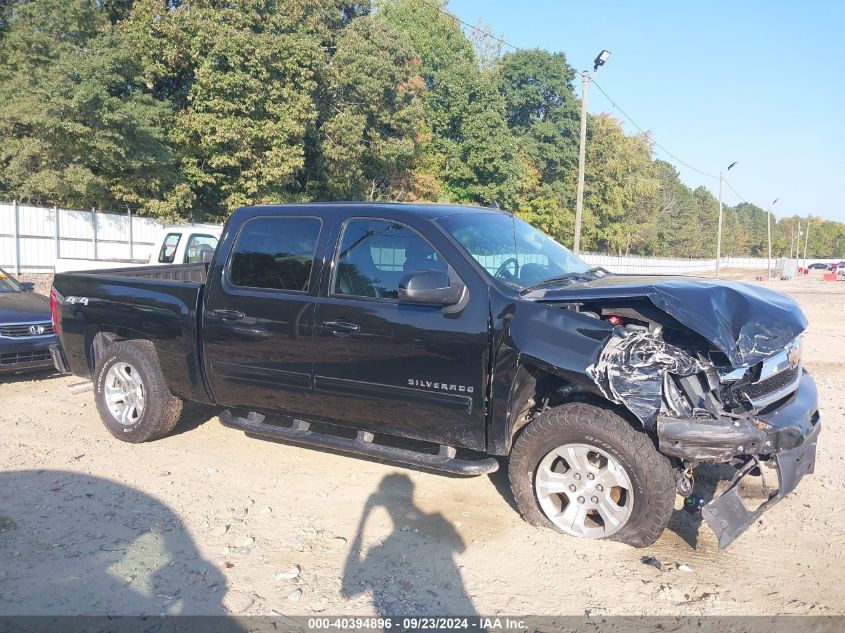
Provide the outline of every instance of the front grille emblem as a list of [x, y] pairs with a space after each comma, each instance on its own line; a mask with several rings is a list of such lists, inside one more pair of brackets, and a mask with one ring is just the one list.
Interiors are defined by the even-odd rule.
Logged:
[[788, 351], [787, 358], [790, 367], [795, 367], [800, 360], [801, 356], [801, 350], [800, 345], [795, 345]]
[[29, 331], [31, 335], [35, 336], [39, 335], [43, 335], [45, 331], [45, 325], [33, 325], [29, 326]]

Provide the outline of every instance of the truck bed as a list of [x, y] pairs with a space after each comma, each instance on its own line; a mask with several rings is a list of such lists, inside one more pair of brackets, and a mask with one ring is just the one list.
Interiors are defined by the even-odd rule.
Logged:
[[180, 281], [204, 284], [207, 277], [208, 263], [198, 263], [196, 264], [162, 265], [123, 267], [72, 272], [64, 274], [77, 275], [89, 275], [99, 277], [124, 277], [140, 279], [149, 279], [171, 281]]
[[204, 286], [207, 275], [207, 263], [152, 266], [58, 273], [54, 276], [53, 287], [56, 294], [63, 350], [72, 374], [90, 376], [94, 367], [93, 340], [97, 334], [103, 332], [122, 338], [142, 338], [152, 341], [171, 391], [179, 397], [202, 402], [209, 400], [202, 378], [198, 332]]

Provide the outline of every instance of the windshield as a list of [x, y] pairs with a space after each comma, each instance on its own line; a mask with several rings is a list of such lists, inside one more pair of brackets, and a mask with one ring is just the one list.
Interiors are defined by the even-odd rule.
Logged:
[[15, 280], [10, 276], [2, 269], [0, 269], [0, 293], [11, 292], [19, 292], [20, 288]]
[[437, 222], [456, 239], [466, 252], [482, 266], [493, 278], [518, 288], [525, 288], [539, 284], [550, 279], [568, 275], [576, 275], [587, 271], [588, 266], [555, 240], [514, 216], [496, 213], [473, 213], [443, 217]]

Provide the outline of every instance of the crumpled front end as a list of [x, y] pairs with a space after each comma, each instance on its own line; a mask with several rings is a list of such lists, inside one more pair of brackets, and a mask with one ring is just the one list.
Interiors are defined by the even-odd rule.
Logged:
[[[704, 518], [718, 536], [720, 547], [726, 546], [753, 523], [763, 512], [794, 489], [804, 475], [813, 472], [820, 422], [814, 381], [802, 368], [800, 336], [789, 342], [785, 348], [750, 366], [737, 368], [716, 364], [723, 356], [706, 354], [701, 350], [685, 350], [664, 340], [661, 326], [652, 323], [649, 328], [641, 325], [618, 328], [588, 372], [608, 400], [624, 405], [645, 427], [654, 432], [661, 452], [674, 459], [679, 473], [679, 491], [683, 472], [690, 478], [687, 494], [691, 491], [691, 473], [695, 466], [704, 461], [728, 463], [736, 468], [736, 475], [725, 490], [701, 509]], [[740, 485], [745, 477], [760, 476], [762, 468], [777, 473], [778, 486], [758, 508], [751, 510], [740, 496]]]
[[[704, 517], [719, 536], [720, 546], [725, 546], [749, 526], [760, 513], [795, 488], [803, 475], [812, 472], [820, 425], [815, 384], [802, 367], [800, 337], [808, 322], [794, 299], [768, 289], [736, 282], [676, 277], [606, 275], [584, 283], [532, 290], [523, 298], [600, 320], [614, 327], [586, 373], [606, 399], [625, 407], [655, 436], [660, 450], [675, 464], [679, 494], [691, 495], [693, 468], [704, 461], [734, 465], [737, 475], [724, 492], [701, 509]], [[758, 476], [766, 470], [778, 473], [778, 488], [758, 510], [749, 510], [738, 495], [744, 478]]]

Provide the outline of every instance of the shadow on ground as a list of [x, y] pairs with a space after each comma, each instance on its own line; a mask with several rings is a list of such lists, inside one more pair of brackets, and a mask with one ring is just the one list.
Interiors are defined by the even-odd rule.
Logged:
[[[725, 464], [711, 463], [701, 463], [695, 471], [695, 484], [693, 492], [701, 497], [706, 505], [716, 496], [720, 481], [731, 480], [736, 473], [735, 469]], [[698, 541], [698, 535], [704, 521], [700, 513], [694, 515], [682, 509], [675, 509], [671, 517], [667, 528], [679, 536], [691, 547], [696, 548]]]
[[55, 369], [50, 368], [43, 370], [22, 372], [18, 373], [0, 373], [0, 384], [11, 384], [27, 382], [31, 382], [37, 380], [48, 380], [62, 377], [63, 375], [55, 371]]
[[[347, 598], [370, 592], [375, 610], [381, 616], [391, 616], [399, 614], [432, 614], [472, 616], [476, 613], [473, 604], [464, 587], [460, 572], [454, 557], [465, 550], [465, 544], [456, 529], [439, 513], [427, 514], [415, 505], [413, 500], [414, 484], [405, 474], [392, 474], [385, 477], [365, 505], [344, 569], [341, 592]], [[392, 522], [392, 531], [386, 538], [375, 541], [365, 538], [368, 519], [377, 507], [386, 510]]]
[[224, 615], [226, 611], [222, 603], [227, 587], [225, 579], [218, 569], [202, 558], [179, 518], [164, 504], [143, 492], [117, 482], [83, 474], [51, 470], [2, 472], [0, 478], [0, 615], [134, 615], [187, 614]]
[[223, 409], [219, 406], [209, 405], [185, 400], [179, 420], [171, 436], [177, 435], [194, 430], [206, 422], [215, 421], [217, 417]]

